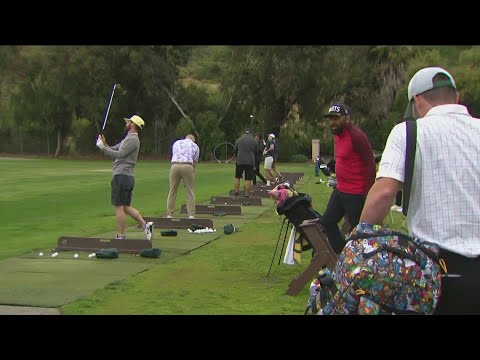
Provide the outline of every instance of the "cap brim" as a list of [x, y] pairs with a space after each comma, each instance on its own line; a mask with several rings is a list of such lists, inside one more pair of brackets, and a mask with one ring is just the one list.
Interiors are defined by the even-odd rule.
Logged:
[[404, 120], [414, 120], [413, 113], [412, 105], [412, 101], [410, 100], [407, 106], [406, 110], [404, 114]]
[[324, 114], [324, 118], [330, 117], [333, 116], [341, 116], [343, 115], [338, 113], [334, 112], [336, 113], [329, 113], [325, 115]]

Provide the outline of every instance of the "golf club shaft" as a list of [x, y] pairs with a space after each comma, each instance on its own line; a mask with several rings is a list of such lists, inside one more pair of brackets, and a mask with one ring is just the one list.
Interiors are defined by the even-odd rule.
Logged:
[[118, 84], [114, 84], [112, 92], [107, 109], [104, 120], [102, 127], [101, 133], [102, 133], [105, 127], [108, 116], [109, 111], [112, 101], [114, 95], [115, 89]]

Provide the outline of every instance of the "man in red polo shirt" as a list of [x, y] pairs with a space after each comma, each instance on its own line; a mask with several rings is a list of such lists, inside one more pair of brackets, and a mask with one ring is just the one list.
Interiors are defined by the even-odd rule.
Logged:
[[341, 233], [338, 224], [345, 215], [351, 226], [350, 230], [358, 224], [368, 191], [375, 181], [376, 171], [373, 152], [367, 136], [360, 128], [352, 124], [350, 116], [351, 111], [347, 106], [341, 103], [335, 103], [329, 109], [325, 117], [329, 119], [331, 132], [334, 134], [335, 160], [330, 167], [331, 171], [336, 173], [337, 184], [332, 193], [326, 209], [320, 222], [325, 229], [330, 243], [336, 253], [340, 253], [345, 244], [344, 238]]

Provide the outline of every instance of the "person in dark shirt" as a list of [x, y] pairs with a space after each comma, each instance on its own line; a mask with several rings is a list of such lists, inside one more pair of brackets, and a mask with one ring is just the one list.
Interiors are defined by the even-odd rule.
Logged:
[[240, 180], [245, 172], [245, 195], [250, 197], [251, 183], [252, 179], [254, 178], [255, 156], [257, 148], [257, 143], [251, 133], [251, 129], [246, 129], [244, 134], [236, 140], [234, 148], [234, 153], [236, 157], [235, 182], [234, 181], [235, 192], [235, 196], [239, 195]]
[[[277, 182], [285, 180], [284, 179], [277, 167], [279, 152], [275, 134], [271, 133], [268, 137], [268, 140], [264, 152], [266, 157], [272, 157], [271, 167], [268, 169], [271, 177]], [[268, 168], [264, 166], [265, 170]], [[272, 174], [275, 173], [276, 177]]]
[[264, 149], [266, 144], [264, 143], [263, 136], [258, 133], [255, 135], [255, 139], [257, 143], [257, 146], [255, 156], [255, 167], [254, 169], [255, 175], [253, 178], [253, 184], [256, 185], [256, 177], [259, 177], [266, 185], [267, 181], [260, 172], [260, 163], [262, 162], [263, 154]]
[[314, 173], [315, 177], [319, 177], [320, 175], [319, 176], [320, 167], [321, 163], [320, 156], [316, 156], [314, 160], [315, 168]]
[[366, 134], [358, 127], [352, 124], [350, 116], [351, 111], [345, 104], [335, 103], [330, 108], [325, 117], [329, 119], [331, 131], [334, 135], [335, 159], [334, 171], [336, 175], [337, 184], [332, 193], [325, 211], [320, 222], [325, 229], [330, 243], [337, 254], [343, 249], [345, 242], [338, 226], [339, 222], [345, 215], [350, 225], [350, 231], [358, 224], [368, 191], [375, 181], [376, 171], [373, 152]]

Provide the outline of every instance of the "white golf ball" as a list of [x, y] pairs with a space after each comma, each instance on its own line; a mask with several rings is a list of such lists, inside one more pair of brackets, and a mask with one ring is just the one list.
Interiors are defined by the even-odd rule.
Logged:
[[43, 256], [44, 255], [42, 251], [41, 253], [40, 251], [39, 256]]
[[227, 205], [227, 202], [225, 202], [225, 205]]
[[50, 256], [54, 257], [58, 256], [58, 253], [56, 252], [54, 253]]
[[74, 254], [74, 258], [78, 258], [80, 256], [78, 254]]

